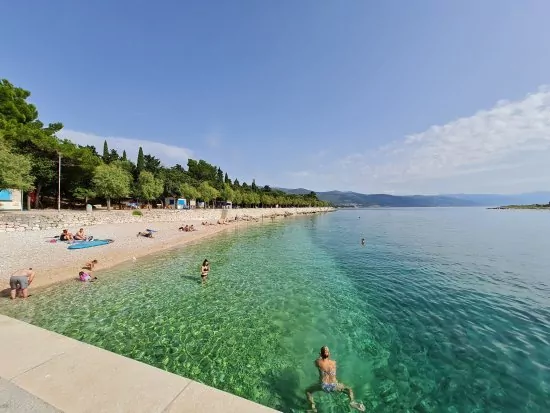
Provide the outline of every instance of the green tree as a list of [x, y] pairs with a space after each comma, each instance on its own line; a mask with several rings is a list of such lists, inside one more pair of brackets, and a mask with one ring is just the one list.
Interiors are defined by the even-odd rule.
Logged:
[[235, 179], [233, 183], [234, 188], [240, 188], [240, 184], [238, 180], [239, 179]]
[[207, 182], [202, 182], [199, 187], [198, 190], [199, 194], [199, 198], [201, 199], [207, 204], [211, 201], [215, 200], [219, 195], [219, 191], [217, 190], [213, 187]]
[[222, 170], [218, 167], [217, 172], [217, 183], [221, 185], [223, 185], [224, 181], [224, 174]]
[[220, 192], [220, 196], [222, 197], [223, 201], [233, 201], [233, 199], [235, 191], [232, 189], [230, 184], [225, 183], [223, 186], [223, 188]]
[[231, 180], [230, 180], [228, 175], [226, 171], [224, 179], [224, 183], [229, 184], [231, 184]]
[[109, 162], [113, 162], [121, 159], [116, 149], [111, 149], [109, 155]]
[[212, 183], [216, 182], [217, 176], [217, 168], [214, 166], [203, 160], [197, 161], [189, 158], [188, 163], [188, 172], [191, 177], [195, 180], [199, 182], [207, 181]]
[[145, 165], [144, 156], [142, 147], [140, 145], [138, 152], [138, 154], [136, 166], [136, 171], [138, 175], [143, 169], [144, 171]]
[[255, 182], [255, 179], [254, 178], [251, 185], [251, 189], [254, 193], [255, 192], [259, 189], [258, 188]]
[[34, 178], [31, 174], [32, 165], [30, 159], [26, 156], [12, 153], [0, 134], [0, 189], [13, 189], [28, 190], [32, 188], [34, 184]]
[[111, 199], [118, 199], [128, 197], [130, 193], [131, 183], [131, 177], [129, 173], [117, 165], [110, 165], [104, 164], [98, 166], [95, 171], [92, 182], [95, 191], [98, 195], [106, 198], [107, 208], [109, 211], [111, 207]]
[[105, 139], [103, 147], [103, 157], [102, 155], [103, 162], [108, 163], [110, 163], [110, 155], [107, 142]]
[[158, 198], [163, 192], [163, 182], [159, 179], [154, 176], [151, 172], [147, 171], [141, 171], [138, 178], [137, 187], [139, 196], [143, 199], [150, 203], [150, 201]]
[[127, 155], [125, 150], [123, 150], [122, 158], [121, 159], [122, 161], [126, 161], [127, 159]]
[[148, 154], [143, 156], [144, 164], [144, 170], [148, 171], [154, 174], [154, 175], [158, 175], [162, 167], [161, 162], [159, 159], [151, 155]]
[[233, 191], [233, 195], [232, 200], [234, 206], [238, 206], [242, 205], [243, 199], [242, 191], [238, 189], [234, 189]]
[[75, 199], [84, 200], [85, 204], [87, 204], [90, 197], [91, 198], [92, 198], [96, 196], [95, 192], [91, 189], [87, 188], [78, 187], [73, 191], [73, 195]]
[[192, 185], [187, 183], [183, 183], [180, 188], [179, 190], [181, 194], [185, 199], [190, 200], [195, 200], [199, 197], [199, 193], [197, 189], [193, 186]]

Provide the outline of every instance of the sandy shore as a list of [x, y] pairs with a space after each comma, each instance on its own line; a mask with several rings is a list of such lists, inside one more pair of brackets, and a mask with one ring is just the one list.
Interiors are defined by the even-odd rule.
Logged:
[[[67, 243], [61, 242], [53, 243], [49, 242], [55, 235], [59, 235], [59, 230], [16, 232], [1, 234], [0, 239], [1, 260], [0, 265], [0, 291], [7, 292], [9, 276], [17, 269], [32, 267], [36, 272], [36, 277], [30, 289], [44, 286], [58, 282], [76, 278], [80, 269], [88, 260], [95, 259], [99, 261], [94, 273], [100, 274], [102, 270], [143, 256], [206, 238], [238, 226], [242, 228], [253, 225], [255, 221], [239, 221], [224, 225], [212, 225], [204, 226], [198, 221], [189, 220], [183, 224], [193, 224], [197, 230], [193, 232], [178, 231], [179, 224], [172, 222], [150, 222], [115, 224], [104, 224], [86, 227], [86, 234], [98, 239], [112, 239], [116, 241], [108, 245], [69, 251]], [[158, 231], [153, 239], [135, 236], [140, 231], [144, 231], [147, 227]]]

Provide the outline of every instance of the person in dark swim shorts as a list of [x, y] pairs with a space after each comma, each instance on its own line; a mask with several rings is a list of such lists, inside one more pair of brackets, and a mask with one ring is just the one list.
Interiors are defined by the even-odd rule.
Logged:
[[18, 295], [24, 298], [28, 298], [28, 288], [34, 279], [35, 273], [31, 268], [27, 269], [22, 269], [15, 272], [11, 275], [10, 280], [10, 298], [15, 299]]

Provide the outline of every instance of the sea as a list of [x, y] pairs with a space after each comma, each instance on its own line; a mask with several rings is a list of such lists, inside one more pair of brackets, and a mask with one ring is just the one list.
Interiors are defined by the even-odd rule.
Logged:
[[[491, 210], [480, 208], [349, 209], [305, 217], [268, 220], [262, 225], [239, 224], [218, 237], [158, 254], [99, 273], [97, 283], [66, 282], [35, 291], [29, 300], [0, 301], [0, 312], [42, 327], [238, 395], [285, 412], [305, 412], [308, 408], [304, 390], [319, 379], [314, 363], [321, 347], [327, 345], [337, 363], [338, 380], [351, 388], [369, 412], [511, 412], [550, 413], [550, 215], [547, 211]], [[318, 412], [350, 412], [345, 394], [316, 393], [315, 398]], [[199, 266], [204, 258], [212, 263], [208, 283], [201, 285]]]

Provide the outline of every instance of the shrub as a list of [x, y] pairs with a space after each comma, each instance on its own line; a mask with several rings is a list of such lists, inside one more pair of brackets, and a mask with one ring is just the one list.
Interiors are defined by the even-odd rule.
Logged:
[[134, 210], [132, 213], [132, 215], [137, 216], [141, 216], [143, 215], [141, 211], [139, 210]]

